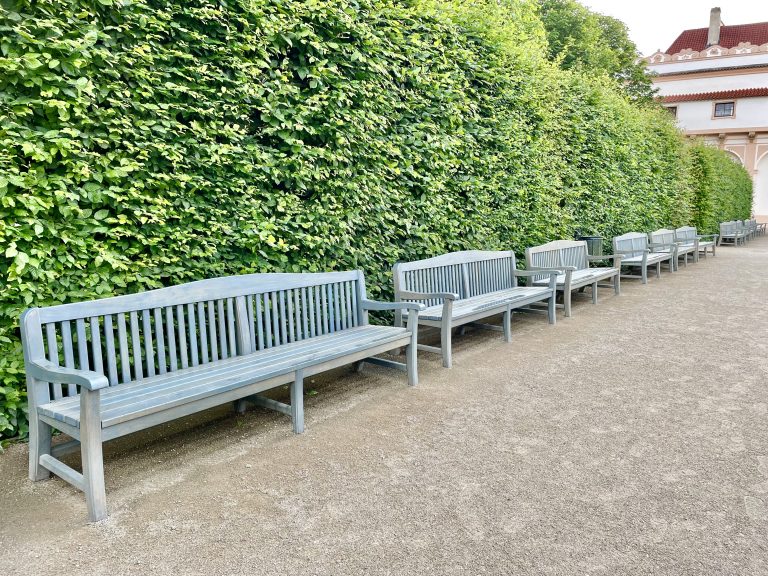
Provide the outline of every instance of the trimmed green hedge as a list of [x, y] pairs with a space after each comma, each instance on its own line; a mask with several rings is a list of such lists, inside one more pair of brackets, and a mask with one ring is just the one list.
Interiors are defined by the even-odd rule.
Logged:
[[532, 0], [453, 3], [424, 0], [294, 0], [135, 2], [20, 0], [15, 13], [0, 8], [0, 238], [5, 248], [0, 270], [5, 281], [0, 292], [0, 435], [25, 434], [23, 372], [17, 322], [23, 308], [132, 292], [206, 277], [254, 271], [366, 269], [373, 296], [388, 295], [391, 263], [464, 248], [515, 248], [580, 233], [605, 235], [691, 223], [711, 231], [719, 219], [749, 216], [752, 188], [746, 173], [716, 150], [686, 143], [664, 111], [630, 105], [613, 83], [559, 70], [543, 60], [544, 34]]

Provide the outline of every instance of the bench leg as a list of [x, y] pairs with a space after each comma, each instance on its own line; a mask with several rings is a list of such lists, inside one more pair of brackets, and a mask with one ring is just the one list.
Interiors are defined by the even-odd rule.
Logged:
[[504, 340], [508, 343], [512, 341], [511, 328], [511, 323], [512, 315], [511, 311], [508, 307], [503, 315], [503, 326]]
[[304, 418], [303, 395], [303, 370], [297, 370], [295, 376], [294, 382], [292, 383], [290, 392], [291, 400], [291, 414], [293, 426], [293, 431], [297, 434], [304, 433]]
[[592, 285], [592, 302], [593, 304], [597, 304], [598, 300], [598, 282], [594, 282]]
[[81, 453], [84, 485], [89, 521], [94, 523], [107, 517], [106, 499], [104, 477], [100, 409], [100, 396], [99, 391], [83, 391], [81, 393]]
[[233, 402], [234, 412], [239, 415], [243, 415], [246, 411], [247, 405], [247, 401], [244, 399], [240, 399]]
[[36, 416], [36, 408], [34, 413], [30, 410], [29, 433], [29, 478], [33, 481], [47, 480], [50, 476], [50, 472], [44, 467], [40, 465], [40, 455], [51, 455], [51, 444], [52, 430], [51, 426], [39, 420]]
[[441, 347], [442, 361], [443, 367], [448, 368], [452, 368], [452, 360], [451, 349], [452, 345], [451, 340], [451, 328], [449, 327], [441, 330]]
[[565, 316], [570, 318], [571, 314], [571, 290], [565, 289], [563, 295]]
[[453, 300], [444, 300], [441, 323], [441, 354], [443, 367], [451, 368], [452, 362], [451, 352], [452, 326], [452, 318]]
[[[661, 277], [661, 262], [657, 262], [656, 265], [656, 277], [659, 278]], [[672, 266], [670, 263], [670, 271], [672, 271]]]
[[[406, 359], [406, 366], [409, 386], [414, 386], [418, 385], [417, 353], [418, 351], [418, 326], [417, 321], [414, 320], [410, 343], [405, 349]], [[416, 316], [416, 311], [411, 313]]]
[[614, 281], [613, 279], [614, 285], [614, 290], [616, 295], [620, 295], [621, 291], [620, 290], [620, 278], [621, 274], [619, 273], [614, 276]]
[[548, 300], [548, 320], [549, 324], [556, 324], [556, 290]]

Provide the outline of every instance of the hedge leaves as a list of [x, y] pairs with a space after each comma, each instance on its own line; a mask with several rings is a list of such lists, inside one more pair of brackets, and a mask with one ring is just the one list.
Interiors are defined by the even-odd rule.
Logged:
[[18, 316], [24, 308], [132, 292], [195, 279], [254, 271], [366, 269], [374, 297], [390, 292], [392, 263], [462, 248], [515, 248], [581, 232], [605, 235], [689, 223], [711, 230], [720, 219], [749, 216], [752, 189], [747, 174], [716, 150], [686, 144], [664, 112], [632, 106], [613, 83], [557, 69], [544, 60], [544, 33], [532, 1], [456, 3], [388, 0], [115, 1], [18, 0], [12, 11], [0, 7], [0, 272], [5, 280], [0, 293], [0, 435], [25, 434], [23, 365], [18, 337]]

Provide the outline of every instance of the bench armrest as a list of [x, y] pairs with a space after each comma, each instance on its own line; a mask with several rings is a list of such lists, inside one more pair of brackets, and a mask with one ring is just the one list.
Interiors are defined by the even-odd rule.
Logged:
[[381, 311], [388, 310], [410, 310], [421, 311], [425, 309], [425, 305], [417, 302], [385, 302], [363, 299], [361, 303], [363, 310]]
[[105, 375], [92, 371], [75, 369], [58, 366], [47, 360], [43, 359], [37, 359], [26, 362], [26, 370], [29, 376], [42, 381], [56, 383], [80, 386], [91, 391], [98, 390], [109, 386], [109, 381]]
[[566, 282], [569, 282], [571, 271], [552, 268], [533, 267], [533, 269], [523, 270], [514, 270], [512, 274], [516, 277], [524, 277], [529, 278], [526, 282], [526, 287], [533, 287], [534, 278], [537, 276], [549, 276], [549, 288], [554, 291], [557, 284], [557, 277], [562, 274], [565, 274], [566, 278]]
[[415, 300], [431, 300], [435, 299], [450, 300], [455, 300], [459, 299], [459, 295], [454, 293], [442, 292], [429, 293], [423, 292], [401, 291], [396, 294], [397, 298]]

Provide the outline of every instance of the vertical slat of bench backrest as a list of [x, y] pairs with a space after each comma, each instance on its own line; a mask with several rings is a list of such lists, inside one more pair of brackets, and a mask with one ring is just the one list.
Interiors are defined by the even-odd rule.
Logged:
[[587, 250], [586, 243], [577, 246], [565, 247], [559, 251], [560, 265], [563, 266], [572, 266], [579, 270], [584, 269], [588, 267], [587, 256]]
[[668, 229], [662, 229], [649, 233], [649, 240], [651, 243], [666, 244], [670, 244], [674, 243], [675, 239], [675, 231]]
[[345, 330], [360, 325], [362, 313], [358, 303], [360, 298], [356, 280], [341, 281], [293, 288], [251, 296], [252, 301], [247, 306], [248, 310], [252, 310], [251, 331], [251, 347], [256, 350], [287, 344], [309, 338]]
[[620, 236], [614, 237], [613, 242], [615, 251], [631, 256], [640, 255], [648, 249], [648, 237], [646, 234], [635, 232], [631, 232]]
[[[573, 240], [556, 240], [542, 245], [526, 248], [526, 268], [531, 269], [538, 268], [559, 269], [564, 266], [573, 266], [578, 270], [588, 268], [587, 253], [587, 246], [585, 241]], [[534, 281], [548, 279], [549, 275], [543, 274], [534, 276]]]
[[[458, 293], [460, 297], [465, 297], [463, 265], [458, 263], [444, 266], [432, 266], [424, 268], [417, 268], [406, 271], [402, 274], [402, 290], [427, 293], [440, 292]], [[436, 299], [422, 300], [428, 306], [440, 304], [440, 300]]]
[[[72, 368], [98, 371], [106, 375], [111, 385], [140, 381], [145, 378], [301, 340], [352, 328], [367, 322], [360, 304], [365, 294], [362, 272], [345, 273], [266, 275], [231, 278], [242, 285], [229, 296], [225, 279], [215, 279], [213, 290], [199, 290], [200, 297], [185, 297], [185, 287], [177, 287], [174, 297], [164, 296], [162, 290], [131, 296], [37, 310], [43, 319], [39, 325], [42, 354], [53, 364]], [[55, 399], [79, 393], [75, 387], [48, 384], [49, 397]], [[254, 277], [252, 286], [242, 279]], [[260, 281], [269, 285], [260, 291]], [[191, 283], [190, 290], [201, 283]], [[121, 308], [121, 301], [129, 302]]]
[[475, 296], [512, 288], [517, 284], [513, 272], [516, 267], [514, 254], [510, 252], [500, 252], [492, 255], [479, 256], [473, 261], [467, 262], [469, 289], [468, 296]]
[[[46, 331], [45, 335], [46, 339], [47, 355], [48, 360], [56, 366], [60, 366], [59, 359], [59, 345], [57, 340], [56, 327], [52, 324], [48, 324], [46, 327]], [[62, 385], [58, 383], [52, 383], [50, 393], [52, 398], [62, 398], [63, 394]]]
[[686, 226], [675, 229], [674, 234], [675, 240], [684, 242], [688, 243], [692, 242], [696, 239], [697, 235], [697, 229], [694, 227]]

